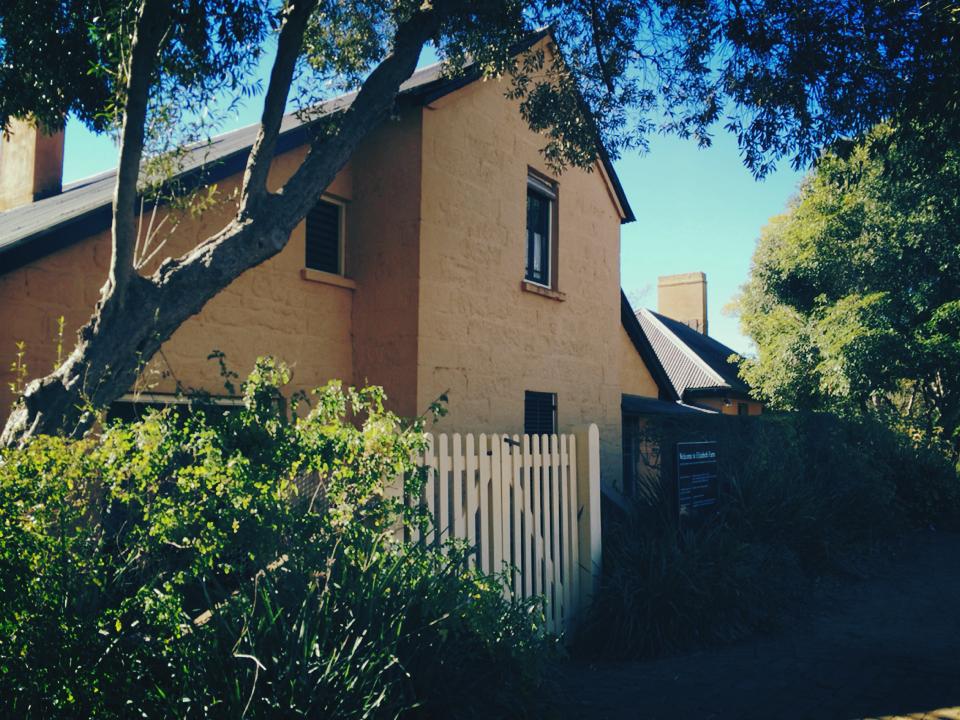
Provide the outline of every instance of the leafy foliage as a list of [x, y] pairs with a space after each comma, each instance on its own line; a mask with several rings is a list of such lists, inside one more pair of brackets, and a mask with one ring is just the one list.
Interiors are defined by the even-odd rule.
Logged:
[[[558, 2], [497, 1], [436, 3], [446, 17], [433, 42], [454, 73], [471, 57], [487, 77], [510, 75], [512, 96], [522, 99], [522, 110], [532, 129], [545, 133], [544, 155], [554, 164], [588, 167], [604, 148], [616, 156], [621, 150], [644, 145], [651, 131], [664, 130], [709, 145], [717, 122], [737, 136], [746, 165], [758, 176], [766, 175], [780, 158], [791, 157], [796, 168], [813, 161], [825, 143], [861, 133], [885, 118], [949, 120], [955, 112], [960, 90], [955, 43], [960, 23], [950, 3], [915, 4], [904, 2], [866, 4], [841, 0], [816, 4], [798, 0], [770, 0], [748, 4], [719, 0], [704, 2], [635, 2], [631, 0], [562, 0]], [[390, 29], [404, 12], [402, 2], [386, 9], [376, 4], [354, 3], [348, 13], [340, 6], [320, 4], [311, 55], [328, 74], [355, 81], [384, 54]], [[514, 65], [511, 48], [528, 30], [549, 26], [563, 58], [544, 58], [534, 49]]]
[[[637, 3], [629, 0], [565, 0], [558, 2], [511, 0], [434, 2], [439, 21], [432, 42], [455, 72], [471, 57], [487, 76], [514, 74], [513, 92], [524, 97], [531, 127], [549, 126], [545, 151], [551, 160], [588, 166], [599, 150], [594, 129], [599, 129], [604, 146], [612, 152], [642, 143], [658, 127], [708, 144], [717, 121], [738, 136], [746, 165], [761, 176], [781, 157], [792, 156], [797, 167], [811, 161], [824, 143], [863, 132], [884, 118], [922, 119], [953, 117], [958, 101], [956, 42], [960, 21], [954, 7], [946, 2], [865, 4], [843, 0], [814, 4], [798, 0], [769, 0], [747, 4], [726, 1]], [[115, 122], [125, 86], [124, 67], [140, 2], [129, 0], [71, 3], [11, 0], [0, 11], [0, 117], [34, 115], [50, 126], [59, 126], [68, 111], [101, 130]], [[285, 4], [255, 0], [169, 3], [169, 32], [156, 68], [156, 108], [184, 120], [218, 94], [238, 98], [259, 90], [251, 75], [271, 33], [280, 26]], [[305, 108], [327, 93], [355, 88], [390, 51], [397, 28], [422, 5], [408, 0], [345, 3], [318, 0], [303, 42], [295, 95]], [[513, 68], [510, 49], [533, 27], [549, 25], [565, 55], [563, 62]], [[156, 137], [167, 135], [170, 123], [160, 123]]]
[[538, 603], [508, 603], [497, 581], [466, 570], [465, 548], [406, 547], [396, 539], [392, 528], [428, 520], [384, 494], [384, 480], [407, 472], [415, 491], [419, 476], [410, 458], [423, 444], [423, 419], [406, 424], [385, 410], [380, 389], [346, 390], [334, 382], [315, 393], [311, 410], [295, 415], [280, 391], [290, 375], [283, 365], [264, 358], [244, 385], [244, 408], [221, 415], [213, 407], [150, 412], [137, 423], [109, 425], [99, 437], [76, 441], [44, 436], [2, 456], [0, 480], [0, 714], [12, 717], [393, 717], [412, 708], [437, 717], [521, 712], [540, 682], [539, 672], [552, 647], [543, 635]]
[[778, 623], [792, 610], [819, 577], [856, 568], [862, 554], [903, 532], [917, 527], [960, 528], [960, 477], [939, 453], [916, 447], [903, 436], [874, 421], [850, 421], [823, 414], [795, 414], [702, 420], [701, 427], [664, 421], [649, 427], [646, 440], [663, 448], [694, 437], [716, 439], [720, 443], [721, 503], [719, 515], [702, 529], [678, 533], [675, 515], [676, 486], [671, 468], [654, 467], [645, 490], [631, 511], [604, 526], [604, 580], [579, 640], [579, 651], [604, 657], [643, 657], [732, 640]]
[[[880, 125], [864, 141], [824, 156], [786, 213], [771, 220], [758, 243], [749, 280], [739, 301], [742, 325], [757, 345], [758, 357], [745, 363], [743, 375], [767, 401], [781, 408], [821, 408], [849, 412], [871, 411], [914, 434], [944, 442], [956, 454], [960, 419], [960, 242], [956, 229], [960, 220], [960, 158], [955, 147], [941, 156], [924, 156], [898, 126]], [[936, 135], [937, 127], [923, 132]]]
[[[92, 128], [102, 130], [117, 126], [130, 73], [128, 64], [136, 17], [142, 4], [132, 0], [86, 0], [66, 4], [52, 0], [10, 0], [0, 10], [0, 118], [33, 116], [48, 127], [62, 127], [66, 113], [73, 113]], [[186, 111], [200, 112], [204, 105], [221, 92], [239, 93], [244, 83], [243, 78], [254, 68], [271, 25], [268, 4], [257, 0], [170, 2], [166, 16], [167, 34], [155, 67], [155, 108], [178, 111], [180, 119]]]

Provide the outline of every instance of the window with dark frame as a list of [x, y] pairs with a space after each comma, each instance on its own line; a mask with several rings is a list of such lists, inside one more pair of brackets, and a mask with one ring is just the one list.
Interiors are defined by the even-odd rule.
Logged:
[[557, 397], [555, 393], [525, 391], [524, 414], [524, 433], [532, 435], [553, 434], [557, 432]]
[[551, 184], [529, 174], [527, 190], [527, 250], [525, 280], [547, 287], [551, 287], [553, 255], [553, 227], [554, 205], [556, 198], [556, 190]]
[[738, 415], [743, 416], [749, 415], [749, 407], [748, 403], [740, 402], [737, 405]]
[[306, 217], [306, 247], [305, 266], [310, 269], [336, 274], [343, 274], [342, 241], [342, 205], [320, 199]]

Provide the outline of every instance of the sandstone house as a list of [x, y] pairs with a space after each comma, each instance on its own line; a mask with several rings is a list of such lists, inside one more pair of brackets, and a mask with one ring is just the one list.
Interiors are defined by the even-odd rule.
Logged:
[[[635, 219], [610, 161], [598, 161], [592, 173], [572, 169], [556, 177], [541, 158], [542, 139], [530, 131], [498, 82], [442, 78], [437, 67], [422, 68], [404, 86], [396, 116], [365, 140], [279, 255], [246, 273], [176, 332], [124, 401], [174, 402], [178, 386], [225, 394], [217, 363], [207, 358], [214, 349], [224, 353], [229, 366], [243, 375], [259, 355], [274, 354], [294, 367], [294, 389], [309, 389], [337, 377], [347, 383], [383, 385], [396, 412], [417, 415], [444, 391], [449, 395], [449, 413], [437, 429], [453, 432], [556, 432], [590, 421], [599, 424], [602, 442], [601, 463], [605, 485], [618, 486], [622, 469], [623, 407], [635, 398], [674, 403], [692, 399], [676, 382], [669, 358], [661, 357], [664, 338], [650, 338], [657, 325], [636, 314], [620, 291], [620, 226]], [[23, 340], [30, 377], [47, 372], [56, 359], [57, 318], [64, 316], [66, 352], [96, 302], [109, 265], [112, 171], [59, 188], [64, 135], [38, 138], [25, 126], [3, 146], [0, 227], [0, 417], [5, 417], [12, 398], [8, 388], [16, 342]], [[233, 212], [232, 199], [255, 128], [226, 133], [192, 154], [182, 177], [216, 185], [217, 205], [192, 218], [161, 207], [152, 221], [175, 226], [158, 257], [181, 254], [220, 227]], [[306, 152], [310, 126], [288, 116], [270, 177], [275, 188], [292, 173]], [[334, 113], [349, 97], [328, 102], [326, 109]]]

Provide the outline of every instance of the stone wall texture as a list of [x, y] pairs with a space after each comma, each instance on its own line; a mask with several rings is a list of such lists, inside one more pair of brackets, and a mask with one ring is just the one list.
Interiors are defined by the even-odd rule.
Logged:
[[[225, 393], [217, 362], [206, 359], [214, 349], [225, 353], [227, 365], [242, 376], [249, 372], [258, 356], [272, 354], [290, 363], [293, 369], [293, 390], [309, 389], [334, 377], [353, 381], [351, 313], [353, 290], [301, 279], [304, 262], [304, 229], [301, 223], [282, 252], [244, 274], [207, 304], [201, 313], [186, 321], [145, 368], [135, 390], [171, 394], [179, 387], [204, 389], [217, 394]], [[26, 344], [26, 362], [31, 379], [51, 370], [56, 360], [57, 318], [64, 316], [64, 352], [70, 353], [78, 330], [90, 316], [108, 272], [110, 256], [110, 233], [103, 232], [10, 272], [0, 273], [0, 415], [5, 421], [12, 398], [7, 384], [14, 379], [9, 366], [18, 340]], [[234, 211], [231, 195], [241, 179], [237, 175], [217, 185], [224, 202], [195, 219], [188, 217], [178, 224], [160, 255], [178, 255], [197, 245], [225, 224]], [[278, 157], [271, 170], [270, 185], [276, 188], [298, 165], [306, 150], [299, 149]], [[348, 200], [351, 196], [352, 174], [348, 164], [327, 191]]]

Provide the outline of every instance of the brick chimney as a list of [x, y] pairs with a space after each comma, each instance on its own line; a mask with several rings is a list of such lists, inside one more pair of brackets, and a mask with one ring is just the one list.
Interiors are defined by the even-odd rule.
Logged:
[[60, 193], [62, 188], [64, 133], [62, 129], [49, 133], [29, 121], [10, 118], [8, 132], [0, 138], [0, 212]]
[[707, 286], [706, 275], [701, 271], [676, 275], [662, 276], [658, 279], [658, 313], [683, 323], [703, 334], [707, 335]]

